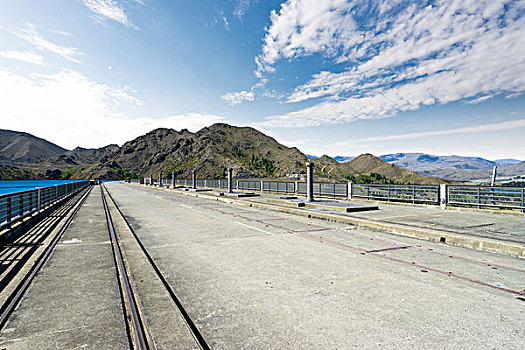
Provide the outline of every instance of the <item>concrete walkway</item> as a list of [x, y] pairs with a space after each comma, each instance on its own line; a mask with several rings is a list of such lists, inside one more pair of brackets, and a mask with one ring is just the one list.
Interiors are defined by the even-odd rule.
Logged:
[[463, 349], [523, 349], [525, 345], [525, 298], [519, 294], [525, 289], [525, 260], [394, 235], [384, 232], [251, 207], [247, 204], [234, 205], [136, 185], [113, 183], [106, 186], [212, 348], [221, 349], [426, 349], [430, 348]]
[[[435, 229], [510, 242], [525, 244], [525, 215], [516, 215], [496, 214], [492, 211], [472, 210], [461, 208], [450, 208], [443, 210], [436, 206], [426, 205], [396, 204], [385, 202], [360, 200], [345, 201], [343, 202], [365, 205], [378, 205], [381, 210], [373, 211], [354, 212], [345, 214], [352, 217], [406, 225], [414, 227]], [[255, 202], [264, 202], [265, 198], [276, 198], [280, 196], [273, 194], [263, 194], [263, 196], [249, 199]]]
[[121, 300], [101, 197], [100, 188], [95, 186], [52, 255], [35, 280], [21, 302], [4, 327], [0, 336], [0, 348], [13, 349], [129, 349], [129, 345]]

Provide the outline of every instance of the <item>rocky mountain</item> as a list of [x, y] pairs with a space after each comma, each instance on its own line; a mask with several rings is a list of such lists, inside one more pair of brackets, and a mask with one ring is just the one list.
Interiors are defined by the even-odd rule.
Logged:
[[37, 179], [37, 178], [34, 174], [27, 170], [21, 169], [17, 167], [8, 166], [0, 165], [0, 180], [20, 180], [18, 179], [30, 180]]
[[119, 150], [118, 145], [112, 144], [107, 146], [95, 149], [89, 149], [78, 147], [72, 150], [66, 151], [59, 155], [41, 161], [34, 165], [41, 168], [57, 167], [69, 169], [70, 168], [77, 169], [90, 166], [98, 162], [110, 154]]
[[[492, 169], [461, 169], [447, 168], [429, 172], [430, 175], [440, 177], [440, 178], [458, 181], [478, 181], [483, 180], [489, 183], [492, 175]], [[520, 177], [525, 178], [525, 161], [519, 163], [503, 166], [498, 166], [497, 173], [497, 178], [501, 178]]]
[[12, 165], [32, 163], [38, 162], [62, 154], [67, 150], [50, 142], [27, 133], [0, 129], [0, 163], [7, 165]]
[[[195, 170], [200, 178], [216, 178], [225, 176], [226, 169], [232, 167], [237, 177], [278, 177], [299, 178], [304, 177], [306, 161], [309, 157], [295, 148], [286, 147], [270, 137], [250, 127], [238, 127], [218, 123], [192, 134], [189, 130], [157, 129], [126, 143], [117, 150], [103, 157], [100, 162], [75, 175], [75, 177], [110, 178], [122, 176], [123, 173], [157, 177], [160, 171], [167, 177], [174, 171], [177, 178], [190, 178], [192, 170]], [[343, 181], [348, 174], [357, 175], [363, 173], [378, 172], [398, 182], [438, 183], [443, 181], [431, 177], [415, 173], [386, 163], [378, 158], [371, 155], [362, 156], [353, 163], [340, 163], [325, 155], [314, 160], [315, 166], [314, 175], [319, 178]]]
[[364, 174], [377, 173], [385, 176], [389, 179], [393, 179], [399, 183], [424, 184], [436, 184], [445, 183], [447, 182], [438, 178], [431, 176], [418, 173], [408, 170], [387, 162], [370, 154], [363, 154], [349, 162], [341, 164], [343, 166], [347, 166], [352, 174]]
[[[192, 170], [197, 171], [199, 178], [217, 178], [225, 176], [227, 168], [232, 167], [237, 177], [272, 177], [300, 179], [304, 177], [306, 170], [305, 164], [309, 157], [294, 147], [287, 147], [257, 130], [249, 127], [237, 127], [224, 124], [214, 124], [195, 133], [162, 128], [154, 130], [126, 143], [120, 147], [112, 145], [96, 149], [75, 148], [69, 151], [59, 148], [54, 148], [54, 152], [47, 151], [53, 144], [25, 133], [21, 136], [36, 141], [23, 143], [25, 149], [30, 149], [39, 156], [24, 157], [19, 155], [14, 158], [15, 151], [3, 154], [6, 162], [21, 164], [17, 169], [5, 167], [0, 174], [0, 178], [15, 177], [31, 178], [35, 177], [46, 178], [70, 177], [75, 178], [98, 178], [111, 179], [138, 176], [157, 176], [161, 171], [166, 178], [174, 171], [177, 178], [190, 178]], [[350, 175], [355, 176], [363, 174], [377, 173], [393, 181], [401, 183], [439, 183], [443, 181], [389, 164], [367, 153], [347, 163], [340, 163], [334, 159], [325, 155], [314, 160], [315, 165], [314, 174], [318, 180], [345, 181]], [[14, 142], [4, 142], [10, 145]]]
[[451, 169], [491, 169], [496, 164], [495, 162], [478, 157], [446, 156], [437, 156], [420, 153], [399, 153], [395, 154], [390, 154], [379, 156], [385, 161], [413, 171], [428, 173], [438, 170]]
[[444, 179], [456, 181], [466, 181], [483, 180], [490, 181], [493, 167], [498, 165], [498, 177], [513, 177], [525, 175], [524, 162], [514, 159], [501, 159], [493, 161], [478, 157], [448, 156], [437, 156], [420, 153], [398, 153], [396, 154], [389, 154], [380, 156], [380, 158], [392, 164], [395, 164], [406, 169]]
[[0, 179], [59, 179], [70, 176], [98, 162], [105, 156], [119, 149], [118, 145], [110, 145], [96, 149], [87, 149], [78, 147], [72, 150], [67, 150], [55, 144], [27, 133], [8, 130], [0, 130], [0, 163], [3, 167], [0, 173]]
[[280, 144], [272, 138], [252, 128], [245, 127], [241, 128], [223, 124], [214, 124], [195, 133], [184, 130], [178, 131], [171, 129], [157, 129], [126, 143], [117, 151], [107, 156], [98, 164], [79, 174], [79, 176], [109, 176], [123, 169], [145, 176], [152, 174], [156, 177], [161, 170], [166, 175], [174, 171], [177, 177], [191, 177], [191, 170], [196, 170], [200, 177], [220, 177], [224, 175], [226, 168], [231, 167], [241, 176], [250, 177], [285, 176], [293, 176], [304, 172], [304, 167], [307, 157], [296, 148], [289, 148]]

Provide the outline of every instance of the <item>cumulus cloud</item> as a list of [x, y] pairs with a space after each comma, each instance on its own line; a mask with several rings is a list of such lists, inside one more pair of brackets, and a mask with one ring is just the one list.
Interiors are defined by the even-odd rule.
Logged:
[[[20, 76], [0, 67], [0, 123], [3, 128], [28, 132], [56, 143], [70, 149], [77, 146], [88, 147], [98, 147], [113, 143], [122, 143], [159, 127], [168, 127], [178, 129], [186, 128], [194, 131], [216, 122], [225, 122], [225, 117], [209, 114], [190, 113], [157, 118], [132, 116], [134, 110], [142, 105], [142, 101], [134, 95], [134, 90], [128, 87], [117, 88], [91, 80], [81, 73], [71, 70], [64, 70], [51, 74], [35, 74], [27, 76]], [[132, 111], [126, 114], [123, 110]]]
[[[98, 16], [94, 19], [100, 20], [100, 18], [107, 18], [115, 21], [132, 28], [138, 29], [129, 19], [127, 15], [124, 10], [123, 6], [114, 0], [78, 0], [82, 3], [93, 12]], [[143, 1], [134, 1], [142, 5], [143, 5]]]
[[525, 70], [525, 22], [523, 18], [524, 5], [522, 1], [508, 0], [483, 0], [393, 1], [381, 0], [373, 2], [334, 0], [320, 2], [313, 0], [287, 0], [278, 12], [272, 12], [261, 52], [256, 58], [257, 76], [263, 77], [273, 73], [277, 62], [283, 59], [294, 61], [306, 56], [319, 55], [331, 59], [339, 72], [322, 71], [312, 76], [308, 82], [295, 88], [288, 98], [289, 104], [311, 100], [315, 102], [313, 106], [290, 113], [271, 117], [261, 124], [268, 127], [285, 126], [295, 127], [342, 123], [360, 119], [389, 117], [400, 111], [414, 110], [426, 105], [469, 99], [475, 104], [501, 93], [510, 94], [525, 91], [525, 76], [516, 73]]
[[236, 92], [231, 92], [226, 94], [220, 97], [225, 101], [225, 102], [233, 106], [233, 105], [237, 105], [243, 103], [241, 102], [249, 101], [253, 101], [254, 99], [254, 92], [252, 91], [248, 91], [242, 90], [244, 91]]
[[3, 50], [5, 51], [0, 51], [0, 56], [5, 58], [22, 61], [28, 63], [30, 63], [38, 65], [44, 65], [44, 60], [42, 56], [35, 54], [31, 52], [16, 51], [12, 50]]
[[44, 52], [49, 52], [59, 56], [72, 62], [81, 63], [76, 57], [83, 54], [79, 50], [73, 47], [62, 46], [49, 41], [42, 36], [36, 29], [33, 24], [27, 23], [26, 28], [21, 28], [15, 31], [10, 32], [15, 35], [24, 40], [32, 45], [37, 49]]

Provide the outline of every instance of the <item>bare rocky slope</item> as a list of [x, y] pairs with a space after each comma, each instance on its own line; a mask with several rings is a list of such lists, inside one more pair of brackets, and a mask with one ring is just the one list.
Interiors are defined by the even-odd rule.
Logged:
[[[284, 177], [297, 178], [305, 175], [305, 164], [308, 157], [297, 149], [284, 146], [272, 138], [250, 127], [237, 127], [220, 123], [202, 129], [194, 134], [187, 130], [157, 129], [126, 143], [116, 151], [103, 157], [100, 162], [75, 175], [79, 178], [113, 178], [132, 173], [142, 176], [157, 176], [161, 171], [166, 178], [174, 171], [177, 178], [190, 178], [193, 169], [197, 172], [199, 178], [215, 178], [224, 177], [227, 168], [232, 167], [237, 177]], [[367, 153], [347, 163], [339, 163], [332, 158], [324, 156], [314, 160], [316, 177], [341, 182], [347, 174], [356, 175], [374, 172], [400, 183], [414, 183], [431, 184], [444, 183], [440, 179], [412, 172], [387, 163]]]
[[5, 165], [34, 163], [59, 155], [67, 151], [65, 149], [50, 142], [27, 133], [0, 129], [0, 161]]

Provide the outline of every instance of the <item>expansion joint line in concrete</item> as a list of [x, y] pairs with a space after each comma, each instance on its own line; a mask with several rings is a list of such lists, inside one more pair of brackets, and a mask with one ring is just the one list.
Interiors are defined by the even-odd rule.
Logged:
[[178, 309], [200, 349], [205, 350], [209, 350], [210, 348], [206, 341], [177, 296], [168, 282], [151, 256], [136, 233], [110, 193], [105, 186], [102, 185], [110, 200], [131, 233], [153, 269], [169, 295]]
[[13, 293], [6, 301], [1, 310], [0, 319], [0, 330], [5, 324], [9, 317], [21, 300], [23, 296], [41, 268], [49, 258], [57, 244], [72, 222], [85, 200], [91, 191], [92, 187], [90, 187], [77, 202], [76, 207], [72, 213], [50, 244], [39, 258], [34, 266], [30, 270], [26, 277], [22, 280]]

